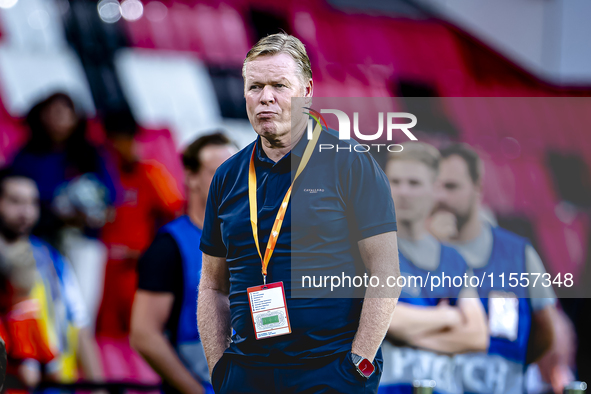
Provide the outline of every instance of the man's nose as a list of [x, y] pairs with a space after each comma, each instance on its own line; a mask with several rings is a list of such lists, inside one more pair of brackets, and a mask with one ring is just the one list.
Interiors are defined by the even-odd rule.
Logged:
[[408, 184], [404, 183], [403, 183], [399, 185], [398, 190], [398, 194], [403, 196], [407, 196], [410, 194], [411, 190], [410, 186]]
[[435, 199], [435, 202], [441, 204], [446, 204], [449, 200], [450, 202], [450, 197], [449, 193], [444, 190], [438, 190], [440, 191], [436, 191], [434, 195]]
[[437, 184], [436, 184], [434, 188], [434, 198], [436, 202], [440, 202], [445, 199], [446, 199], [447, 195], [447, 194], [444, 188]]
[[271, 86], [268, 85], [263, 88], [261, 95], [261, 99], [260, 99], [262, 104], [270, 104], [275, 102], [274, 94], [273, 90]]
[[37, 209], [35, 205], [31, 205], [26, 207], [25, 208], [21, 213], [21, 216], [27, 218], [27, 219], [35, 216], [36, 212]]

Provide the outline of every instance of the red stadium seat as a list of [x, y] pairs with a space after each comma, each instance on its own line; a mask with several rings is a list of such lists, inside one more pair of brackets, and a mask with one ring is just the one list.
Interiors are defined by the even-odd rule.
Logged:
[[489, 158], [482, 155], [485, 170], [484, 177], [483, 193], [485, 203], [495, 211], [502, 214], [509, 214], [514, 213], [516, 202], [516, 183], [515, 176], [511, 168], [504, 159], [494, 158]]
[[178, 188], [184, 195], [184, 173], [180, 159], [180, 155], [176, 147], [175, 143], [169, 130], [165, 129], [154, 130], [141, 128], [136, 138], [139, 144], [140, 156], [142, 160], [153, 160], [163, 165], [177, 181]]
[[160, 378], [147, 363], [143, 360], [139, 354], [132, 349], [127, 338], [118, 339], [103, 337], [98, 337], [97, 341], [102, 361], [105, 380], [124, 381], [135, 382], [147, 384], [159, 384]]
[[28, 131], [18, 120], [2, 119], [0, 121], [0, 168], [3, 167], [11, 162], [20, 149], [28, 141]]
[[565, 223], [558, 218], [553, 210], [538, 217], [535, 221], [535, 227], [540, 248], [540, 253], [545, 262], [547, 270], [554, 274], [558, 272], [565, 273], [572, 273], [576, 281], [579, 278], [584, 265], [585, 257], [589, 251], [587, 243], [589, 232], [589, 222], [588, 218], [580, 214], [575, 214], [570, 218], [565, 219], [571, 222]]
[[151, 21], [145, 16], [136, 21], [127, 23], [128, 36], [133, 46], [145, 48], [152, 48], [195, 52], [208, 63], [219, 65], [240, 65], [251, 46], [244, 20], [236, 9], [227, 4], [208, 5], [201, 3], [194, 5], [178, 2], [174, 2], [168, 9], [166, 17], [158, 21]]
[[[134, 46], [144, 48], [155, 48], [156, 46], [154, 40], [152, 26], [152, 22], [145, 17], [143, 17], [136, 21], [128, 23], [126, 23], [127, 34], [130, 42]], [[164, 30], [164, 26], [162, 26], [163, 30]], [[163, 35], [166, 35], [164, 31]]]
[[515, 178], [516, 191], [515, 210], [524, 213], [528, 216], [532, 216], [538, 213], [543, 212], [552, 211], [558, 202], [556, 194], [552, 187], [552, 183], [547, 170], [539, 159], [530, 158], [511, 161], [511, 168]]
[[0, 96], [0, 168], [1, 168], [9, 164], [20, 149], [27, 141], [29, 137], [28, 131], [23, 119], [13, 118], [7, 111]]

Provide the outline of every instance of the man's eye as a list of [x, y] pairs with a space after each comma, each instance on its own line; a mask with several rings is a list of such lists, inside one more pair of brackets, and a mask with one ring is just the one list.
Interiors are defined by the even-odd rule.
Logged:
[[275, 86], [279, 88], [282, 88], [286, 86], [283, 84], [276, 84]]
[[249, 89], [250, 90], [258, 89], [260, 87], [257, 85], [251, 85]]

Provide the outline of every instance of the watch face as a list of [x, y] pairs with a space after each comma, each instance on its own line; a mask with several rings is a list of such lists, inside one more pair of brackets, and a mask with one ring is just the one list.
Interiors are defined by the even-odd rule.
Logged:
[[372, 363], [368, 360], [367, 359], [363, 359], [358, 365], [358, 369], [361, 374], [367, 378], [368, 378], [372, 375], [374, 371], [374, 367]]

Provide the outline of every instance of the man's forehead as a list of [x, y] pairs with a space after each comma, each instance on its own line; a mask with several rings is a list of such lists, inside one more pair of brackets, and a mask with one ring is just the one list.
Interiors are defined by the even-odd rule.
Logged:
[[4, 180], [3, 187], [5, 193], [16, 194], [21, 195], [25, 194], [36, 197], [38, 196], [38, 189], [36, 183], [32, 180], [28, 178], [24, 177], [12, 177]]
[[391, 160], [388, 164], [388, 170], [395, 172], [399, 175], [407, 177], [415, 177], [421, 175], [428, 174], [434, 172], [428, 165], [418, 160], [410, 159], [402, 159], [398, 160]]
[[465, 177], [470, 177], [467, 163], [460, 157], [456, 155], [452, 155], [452, 156], [442, 159], [440, 166], [440, 172], [444, 178], [449, 179], [453, 179], [458, 180]]
[[285, 79], [295, 75], [297, 67], [295, 62], [289, 54], [283, 53], [272, 55], [266, 55], [260, 56], [246, 63], [245, 74], [246, 79], [263, 80], [276, 80]]

